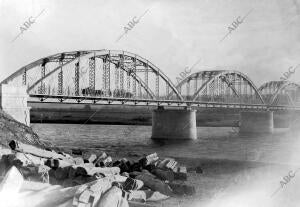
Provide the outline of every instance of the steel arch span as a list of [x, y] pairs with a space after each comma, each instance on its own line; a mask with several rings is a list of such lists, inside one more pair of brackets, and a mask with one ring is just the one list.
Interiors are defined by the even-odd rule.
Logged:
[[[232, 103], [260, 104], [265, 104], [264, 100], [258, 91], [257, 87], [254, 84], [246, 75], [240, 72], [232, 70], [215, 70], [211, 71], [201, 71], [194, 73], [187, 77], [179, 83], [176, 87], [177, 89], [186, 100], [197, 101], [213, 102]], [[169, 96], [172, 97], [174, 93], [170, 92]]]
[[292, 82], [286, 81], [269, 81], [271, 82], [264, 83], [259, 89], [259, 91], [262, 95], [266, 103], [273, 106], [275, 105], [290, 106], [300, 106], [300, 85], [297, 84]]
[[17, 85], [26, 85], [29, 95], [43, 95], [80, 96], [106, 97], [159, 100], [165, 100], [170, 92], [174, 93], [173, 100], [181, 100], [182, 102], [183, 98], [169, 78], [156, 66], [146, 59], [136, 54], [124, 51], [116, 50], [103, 50], [76, 51], [60, 53], [45, 57], [31, 63], [23, 67], [0, 83], [11, 83]]

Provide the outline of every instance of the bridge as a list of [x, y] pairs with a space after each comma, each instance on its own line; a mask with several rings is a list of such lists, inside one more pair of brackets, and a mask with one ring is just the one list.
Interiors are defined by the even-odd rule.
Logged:
[[273, 111], [284, 110], [300, 110], [300, 85], [286, 81], [270, 81], [257, 88], [249, 77], [239, 71], [230, 69], [226, 70], [221, 70], [199, 71], [190, 75], [176, 85], [170, 79], [161, 69], [145, 58], [133, 53], [117, 50], [103, 50], [95, 50], [64, 52], [52, 55], [42, 58], [24, 66], [1, 82], [1, 85], [6, 84], [18, 87], [24, 85], [29, 96], [28, 102], [54, 103], [105, 104], [142, 105], [152, 105], [161, 107], [192, 108], [202, 107], [211, 108], [237, 108], [243, 110], [253, 111], [254, 110], [269, 113]]

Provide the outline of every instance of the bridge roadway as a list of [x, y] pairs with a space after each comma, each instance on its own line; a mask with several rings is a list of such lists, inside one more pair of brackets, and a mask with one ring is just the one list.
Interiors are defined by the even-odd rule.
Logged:
[[87, 104], [110, 105], [125, 105], [123, 104], [129, 105], [136, 106], [134, 105], [141, 106], [157, 106], [178, 107], [176, 108], [185, 107], [213, 108], [229, 108], [247, 110], [247, 109], [252, 110], [264, 110], [268, 111], [287, 110], [300, 110], [300, 106], [284, 105], [277, 105], [255, 104], [236, 103], [214, 102], [188, 101], [172, 100], [161, 100], [145, 99], [123, 98], [106, 97], [90, 96], [74, 96], [56, 95], [34, 94], [30, 94], [28, 102], [31, 103], [35, 103], [39, 102], [44, 103], [59, 103], [72, 104], [76, 103], [81, 104]]

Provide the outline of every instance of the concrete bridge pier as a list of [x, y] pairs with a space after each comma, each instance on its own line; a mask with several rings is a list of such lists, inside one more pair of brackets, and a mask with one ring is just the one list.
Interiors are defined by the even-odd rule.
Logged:
[[162, 107], [158, 107], [158, 109], [152, 111], [152, 139], [165, 139], [176, 140], [193, 139], [197, 139], [196, 116], [196, 111], [190, 108], [180, 109], [165, 109]]
[[273, 131], [274, 126], [273, 121], [273, 112], [271, 111], [243, 111], [241, 112], [240, 113], [240, 133], [272, 133]]

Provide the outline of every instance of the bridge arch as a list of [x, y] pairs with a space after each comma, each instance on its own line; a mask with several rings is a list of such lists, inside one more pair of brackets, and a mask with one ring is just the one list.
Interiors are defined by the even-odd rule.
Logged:
[[[196, 72], [190, 75], [183, 80], [176, 86], [177, 90], [181, 92], [182, 96], [188, 100], [195, 101], [199, 100], [204, 99], [204, 101], [219, 102], [225, 102], [248, 103], [265, 104], [264, 100], [258, 91], [257, 87], [254, 84], [246, 75], [238, 71], [230, 70], [213, 70], [211, 71], [202, 71]], [[186, 85], [186, 94], [182, 94], [182, 88]], [[191, 89], [191, 85], [194, 84], [192, 91]], [[171, 97], [172, 93], [169, 94]]]
[[0, 83], [1, 84], [6, 84], [13, 80], [15, 78], [23, 75], [27, 72], [34, 69], [36, 67], [41, 65], [45, 63], [46, 59], [48, 62], [53, 61], [58, 61], [61, 57], [63, 53], [67, 59], [74, 59], [78, 53], [80, 51], [74, 51], [72, 52], [67, 52], [59, 53], [42, 58], [39, 59], [26, 65], [22, 67], [18, 70], [9, 76]]
[[[165, 97], [169, 92], [169, 90], [176, 94], [176, 100], [184, 100], [177, 90], [175, 86], [165, 74], [155, 65], [146, 59], [136, 54], [119, 50], [91, 50], [87, 51], [77, 51], [60, 53], [42, 58], [23, 67], [0, 83], [12, 82], [16, 79], [21, 79], [22, 83], [28, 86], [28, 93], [35, 93], [37, 87], [39, 92], [46, 93], [44, 85], [44, 90], [40, 90], [48, 79], [58, 73], [58, 94], [62, 94], [65, 92], [62, 90], [63, 80], [64, 76], [71, 67], [73, 71], [66, 75], [71, 77], [75, 83], [72, 87], [76, 95], [80, 94], [80, 90], [85, 88], [79, 84], [81, 84], [80, 67], [82, 60], [88, 60], [88, 74], [85, 74], [88, 84], [84, 87], [93, 90], [95, 90], [96, 81], [102, 81], [103, 86], [100, 91], [108, 91], [107, 95], [111, 96], [117, 90], [131, 92], [132, 97], [136, 97], [138, 92], [142, 94], [142, 88], [148, 98], [153, 99], [164, 99], [160, 92], [162, 89], [162, 85], [165, 84]], [[98, 60], [102, 61], [101, 65], [102, 65], [103, 72], [101, 80], [95, 74], [97, 71], [96, 65], [99, 61]], [[28, 83], [28, 73], [32, 73], [36, 76]], [[114, 79], [115, 88], [113, 93], [111, 86], [112, 85], [112, 79]], [[46, 72], [45, 69], [50, 62], [50, 71]], [[124, 86], [126, 81], [127, 87]], [[114, 72], [114, 76], [110, 75]]]
[[299, 105], [300, 101], [300, 85], [289, 81], [271, 81], [265, 83], [258, 89], [259, 91], [262, 95], [268, 105], [283, 105], [294, 106]]

